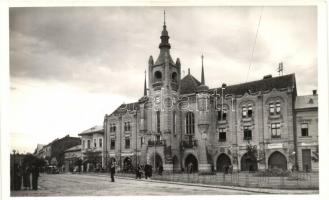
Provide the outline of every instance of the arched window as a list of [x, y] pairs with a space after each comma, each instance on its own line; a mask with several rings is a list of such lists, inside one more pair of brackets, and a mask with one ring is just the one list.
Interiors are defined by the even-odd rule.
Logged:
[[195, 121], [194, 117], [194, 113], [190, 112], [189, 111], [186, 115], [186, 133], [189, 134], [193, 134], [195, 133], [194, 126]]
[[162, 73], [160, 71], [156, 71], [154, 75], [155, 77], [155, 81], [161, 81], [162, 79]]
[[156, 114], [156, 123], [157, 133], [160, 133], [160, 111], [157, 111]]
[[172, 74], [172, 80], [173, 82], [177, 82], [177, 74], [178, 73], [174, 72]]

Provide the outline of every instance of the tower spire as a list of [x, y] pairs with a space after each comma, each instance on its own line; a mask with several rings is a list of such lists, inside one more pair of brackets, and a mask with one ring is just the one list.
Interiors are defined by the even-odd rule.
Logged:
[[164, 12], [164, 20], [163, 29], [161, 33], [160, 40], [161, 38], [161, 42], [159, 46], [160, 49], [170, 49], [171, 47], [169, 41], [169, 37], [168, 32], [166, 28], [165, 13], [165, 9]]
[[145, 76], [144, 85], [144, 96], [147, 96], [147, 92], [146, 81], [146, 69], [144, 72]]
[[204, 71], [203, 62], [204, 57], [202, 53], [201, 60], [202, 58], [202, 66], [201, 79], [201, 84], [204, 85], [205, 85]]

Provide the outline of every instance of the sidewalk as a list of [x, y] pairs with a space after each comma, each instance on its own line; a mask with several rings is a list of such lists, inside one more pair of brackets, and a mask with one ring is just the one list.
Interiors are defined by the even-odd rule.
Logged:
[[[136, 179], [131, 177], [127, 177], [119, 176], [116, 175], [115, 177], [121, 179], [132, 180], [150, 182], [163, 183], [179, 185], [194, 186], [211, 188], [226, 189], [241, 191], [253, 192], [267, 194], [315, 194], [319, 194], [319, 190], [315, 190], [297, 189], [280, 189], [260, 188], [240, 187], [234, 186], [214, 185], [203, 184], [197, 183], [193, 183], [166, 181], [150, 179]], [[92, 173], [94, 174], [87, 173], [89, 174], [84, 174], [87, 175], [98, 176], [109, 177], [109, 174], [102, 174]]]

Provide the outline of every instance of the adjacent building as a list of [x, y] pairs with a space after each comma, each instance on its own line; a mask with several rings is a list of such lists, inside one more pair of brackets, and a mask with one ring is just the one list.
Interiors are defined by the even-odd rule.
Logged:
[[79, 162], [82, 161], [81, 145], [77, 145], [68, 149], [64, 152], [64, 164], [65, 172], [73, 172], [73, 171], [75, 167], [79, 167], [82, 163]]
[[296, 133], [297, 131], [296, 140], [296, 144], [297, 150], [296, 150], [298, 162], [299, 170], [306, 171], [306, 172], [313, 171], [318, 171], [319, 167], [319, 159], [318, 136], [318, 96], [316, 90], [314, 90], [312, 95], [300, 96], [296, 98], [295, 108], [296, 118]]
[[50, 143], [46, 145], [44, 145], [41, 149], [37, 150], [38, 146], [37, 148], [34, 155], [38, 157], [39, 158], [45, 159], [48, 164], [55, 165], [62, 168], [59, 169], [62, 169], [64, 165], [64, 152], [68, 149], [74, 146], [82, 144], [80, 138], [76, 137], [71, 137], [68, 135], [64, 136], [66, 137], [56, 139]]
[[83, 164], [83, 171], [96, 171], [101, 170], [103, 161], [103, 152], [104, 130], [103, 126], [95, 126], [93, 127], [88, 129], [78, 134], [81, 138], [81, 148]]
[[[309, 169], [316, 169], [316, 164], [308, 165], [302, 164], [310, 154], [307, 150], [316, 152], [317, 140], [317, 104], [314, 96], [312, 108], [303, 106], [297, 94], [295, 75], [291, 74], [274, 77], [267, 75], [261, 79], [245, 83], [230, 85], [224, 83], [218, 88], [208, 88], [204, 72], [203, 55], [200, 61], [201, 76], [199, 80], [191, 74], [189, 69], [186, 76], [182, 78], [180, 58], [173, 60], [170, 51], [171, 47], [166, 24], [165, 23], [160, 37], [159, 54], [155, 61], [151, 55], [148, 62], [148, 85], [145, 76], [143, 96], [136, 102], [121, 105], [112, 113], [105, 115], [104, 122], [104, 133], [103, 164], [107, 165], [111, 160], [115, 160], [122, 170], [130, 170], [138, 164], [150, 164], [157, 168], [162, 165], [164, 170], [177, 171], [186, 170], [189, 165], [195, 171], [222, 171], [232, 166], [234, 171], [251, 171], [278, 168], [284, 170], [303, 165]], [[309, 136], [301, 136], [300, 130], [307, 124], [309, 132]]]

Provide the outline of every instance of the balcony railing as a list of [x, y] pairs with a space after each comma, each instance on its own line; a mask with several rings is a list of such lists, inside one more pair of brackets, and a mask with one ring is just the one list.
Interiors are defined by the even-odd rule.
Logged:
[[149, 140], [148, 142], [148, 146], [165, 146], [166, 144], [165, 140], [158, 140], [152, 141], [154, 140]]

